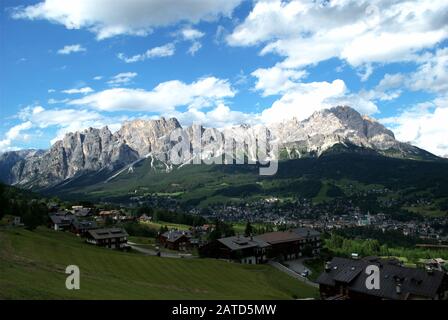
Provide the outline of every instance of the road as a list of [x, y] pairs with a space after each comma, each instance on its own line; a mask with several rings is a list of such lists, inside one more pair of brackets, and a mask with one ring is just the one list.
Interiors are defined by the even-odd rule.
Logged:
[[[138, 244], [132, 242], [128, 242], [128, 245], [133, 249], [137, 251], [146, 255], [155, 256], [157, 255], [157, 251], [152, 249], [145, 248]], [[196, 257], [190, 254], [175, 253], [167, 252], [161, 252], [160, 256], [162, 257], [171, 258], [194, 258]]]
[[313, 282], [302, 276], [296, 272], [279, 263], [275, 261], [270, 261], [267, 263], [274, 267], [283, 272], [284, 272], [298, 280], [303, 282], [313, 287], [318, 288], [319, 286], [318, 284]]

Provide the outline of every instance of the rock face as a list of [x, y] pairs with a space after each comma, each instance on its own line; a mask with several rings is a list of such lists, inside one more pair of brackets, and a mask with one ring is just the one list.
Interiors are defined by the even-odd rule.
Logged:
[[35, 156], [40, 156], [45, 152], [42, 150], [37, 150], [32, 149], [28, 150], [23, 150], [7, 152], [0, 155], [0, 181], [10, 184], [14, 183], [16, 179], [16, 173], [13, 169], [17, 163], [24, 160], [28, 160]]
[[181, 126], [175, 117], [168, 120], [162, 117], [160, 120], [137, 120], [124, 123], [120, 130], [115, 135], [115, 136], [119, 142], [126, 144], [138, 153], [141, 158], [152, 152], [161, 152], [164, 148], [166, 139], [174, 129], [181, 129]]
[[375, 150], [380, 153], [385, 153], [393, 148], [398, 152], [409, 152], [418, 148], [396, 141], [393, 132], [387, 129], [375, 120], [361, 115], [353, 109], [345, 106], [319, 111], [315, 113], [309, 118], [300, 122], [295, 119], [274, 125], [270, 129], [281, 149], [285, 149], [289, 157], [300, 157], [310, 155], [315, 155], [319, 156], [327, 150], [337, 144], [349, 145], [353, 145]]
[[61, 140], [56, 142], [47, 152], [20, 160], [11, 169], [12, 173], [10, 183], [17, 184], [33, 188], [41, 188], [53, 185], [84, 173], [106, 169], [113, 170], [121, 167], [139, 158], [138, 153], [112, 135], [108, 128], [107, 127], [100, 129], [89, 128], [81, 132], [69, 133]]
[[[268, 152], [277, 147], [279, 151], [278, 157], [285, 158], [318, 157], [336, 145], [359, 147], [391, 157], [437, 159], [433, 155], [415, 147], [395, 140], [394, 134], [374, 119], [362, 116], [351, 107], [338, 107], [314, 113], [311, 117], [303, 121], [293, 119], [267, 127], [260, 125], [255, 126], [241, 125], [221, 130], [194, 125], [183, 129], [175, 118], [154, 120], [138, 120], [127, 122], [113, 135], [107, 127], [100, 129], [89, 128], [81, 132], [69, 133], [62, 140], [58, 141], [46, 152], [33, 150], [9, 152], [0, 155], [1, 180], [7, 183], [36, 189], [50, 187], [67, 180], [79, 177], [88, 173], [103, 171], [112, 173], [120, 169], [132, 168], [132, 164], [148, 156], [163, 162], [166, 168], [172, 169], [171, 152], [175, 143], [169, 139], [174, 130], [190, 140], [189, 148], [192, 155], [181, 160], [186, 164], [198, 159], [208, 159], [229, 154], [229, 149], [221, 147], [220, 141], [225, 141], [231, 145], [233, 149], [230, 159], [241, 159], [256, 160], [256, 151], [261, 143], [266, 143]], [[198, 142], [194, 137], [202, 136], [203, 140]], [[202, 147], [203, 152], [199, 155], [198, 148]]]

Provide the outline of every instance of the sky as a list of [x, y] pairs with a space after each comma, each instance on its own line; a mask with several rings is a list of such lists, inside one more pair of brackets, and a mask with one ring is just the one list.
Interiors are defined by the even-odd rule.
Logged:
[[93, 127], [107, 126], [114, 132], [124, 121], [140, 118], [176, 117], [184, 126], [196, 123], [218, 128], [245, 123], [252, 124], [268, 124], [294, 118], [304, 120], [316, 111], [339, 105], [349, 105], [363, 114], [377, 119], [394, 132], [398, 140], [408, 142], [441, 156], [448, 156], [448, 0], [290, 0], [76, 0], [1, 0], [0, 7], [0, 152], [29, 148], [47, 149], [66, 133]]

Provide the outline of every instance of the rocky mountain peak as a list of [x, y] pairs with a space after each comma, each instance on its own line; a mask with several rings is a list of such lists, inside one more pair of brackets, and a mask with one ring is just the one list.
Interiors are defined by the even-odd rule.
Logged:
[[128, 145], [138, 153], [142, 158], [152, 152], [157, 152], [163, 149], [164, 144], [161, 138], [170, 134], [173, 130], [182, 128], [177, 119], [171, 118], [167, 120], [163, 118], [156, 120], [134, 120], [125, 122], [119, 130], [114, 135], [117, 139], [119, 141]]
[[417, 159], [421, 157], [428, 158], [437, 158], [430, 154], [408, 144], [397, 141], [392, 132], [374, 119], [364, 116], [348, 106], [339, 106], [334, 108], [316, 112], [307, 119], [300, 121], [294, 118], [268, 127], [261, 125], [240, 125], [219, 130], [215, 128], [205, 128], [200, 125], [194, 125], [183, 129], [176, 118], [148, 120], [139, 119], [125, 122], [117, 132], [112, 133], [107, 126], [100, 129], [88, 128], [82, 131], [67, 134], [46, 152], [27, 152], [5, 153], [0, 155], [1, 180], [13, 184], [19, 184], [23, 186], [39, 188], [50, 186], [75, 178], [89, 172], [97, 172], [101, 170], [108, 170], [112, 172], [127, 166], [132, 166], [134, 162], [150, 156], [167, 161], [166, 166], [171, 167], [168, 155], [173, 146], [170, 136], [174, 129], [180, 129], [189, 136], [192, 144], [198, 133], [207, 139], [190, 146], [197, 151], [200, 143], [204, 152], [201, 157], [216, 156], [225, 151], [218, 144], [220, 140], [231, 141], [235, 145], [240, 145], [243, 153], [251, 159], [256, 159], [256, 155], [251, 151], [256, 150], [257, 144], [267, 139], [267, 147], [272, 151], [274, 146], [279, 150], [281, 159], [319, 156], [336, 145], [355, 146], [389, 156]]

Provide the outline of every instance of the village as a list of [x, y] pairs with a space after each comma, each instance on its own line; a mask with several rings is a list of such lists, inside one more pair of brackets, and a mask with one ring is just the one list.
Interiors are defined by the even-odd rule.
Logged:
[[[210, 220], [220, 219], [231, 223], [245, 221], [268, 223], [275, 225], [296, 225], [308, 227], [323, 231], [329, 231], [352, 227], [367, 226], [382, 231], [396, 231], [406, 236], [411, 236], [441, 244], [448, 244], [448, 215], [430, 216], [425, 216], [401, 212], [398, 208], [403, 205], [412, 208], [418, 205], [428, 204], [428, 200], [424, 198], [399, 203], [395, 200], [389, 200], [381, 203], [380, 207], [375, 209], [363, 208], [350, 200], [337, 200], [316, 204], [311, 199], [299, 198], [285, 201], [274, 197], [239, 203], [213, 204], [204, 209], [196, 207], [185, 208], [185, 212], [191, 215], [199, 215]], [[170, 210], [175, 210], [181, 206], [175, 198], [168, 196], [147, 195], [130, 197], [131, 205], [146, 205], [160, 207]], [[359, 196], [365, 197], [387, 194], [389, 189], [374, 189]]]
[[[268, 264], [298, 280], [320, 289], [320, 298], [330, 300], [367, 299], [448, 299], [448, 273], [445, 259], [429, 259], [419, 268], [409, 268], [400, 259], [368, 256], [363, 258], [357, 253], [353, 252], [350, 257], [327, 256], [323, 269], [311, 270], [305, 262], [322, 259], [323, 241], [323, 233], [336, 229], [347, 228], [354, 225], [358, 226], [374, 225], [379, 229], [389, 227], [392, 223], [384, 214], [370, 215], [353, 214], [336, 216], [323, 215], [322, 219], [301, 219], [299, 223], [286, 220], [274, 222], [278, 227], [282, 222], [285, 227], [255, 232], [255, 228], [248, 221], [245, 229], [227, 236], [224, 230], [225, 223], [207, 223], [188, 227], [172, 226], [160, 224], [160, 229], [154, 233], [154, 241], [152, 247], [137, 242], [144, 238], [130, 235], [126, 228], [130, 223], [143, 226], [154, 223], [149, 214], [131, 215], [124, 209], [114, 209], [110, 210], [73, 205], [70, 209], [62, 209], [56, 204], [48, 204], [48, 228], [58, 232], [69, 232], [83, 239], [86, 244], [95, 246], [169, 258], [212, 258], [240, 264]], [[385, 274], [382, 281], [387, 283], [386, 288], [380, 292], [366, 291], [364, 284], [366, 275], [363, 271], [367, 265], [378, 265]], [[10, 217], [11, 226], [23, 226], [19, 217]], [[319, 272], [310, 279], [310, 272]], [[407, 222], [408, 232], [413, 228]]]

